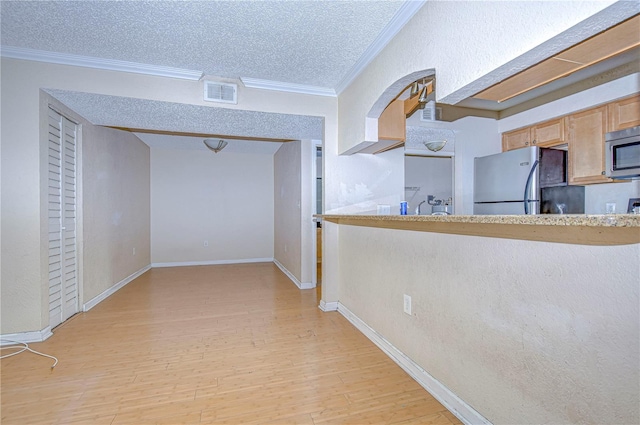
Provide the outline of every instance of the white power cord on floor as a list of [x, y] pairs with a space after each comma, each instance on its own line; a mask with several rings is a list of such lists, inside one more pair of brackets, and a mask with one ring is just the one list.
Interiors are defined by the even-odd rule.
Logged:
[[56, 357], [46, 354], [37, 351], [30, 348], [27, 343], [12, 340], [4, 338], [0, 338], [0, 341], [5, 342], [9, 342], [13, 344], [20, 344], [17, 345], [0, 346], [0, 350], [9, 349], [22, 348], [15, 352], [8, 354], [0, 356], [0, 359], [4, 359], [21, 353], [25, 351], [29, 351], [35, 354], [53, 359], [55, 363], [51, 367], [52, 370], [57, 364], [58, 360]]

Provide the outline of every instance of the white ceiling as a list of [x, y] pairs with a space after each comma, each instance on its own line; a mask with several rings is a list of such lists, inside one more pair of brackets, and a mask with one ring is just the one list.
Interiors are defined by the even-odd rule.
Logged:
[[267, 80], [336, 90], [368, 54], [368, 49], [382, 47], [422, 5], [423, 1], [383, 0], [310, 0], [232, 1], [205, 0], [201, 1], [1, 1], [1, 39], [3, 47], [30, 49], [191, 70], [219, 77]]

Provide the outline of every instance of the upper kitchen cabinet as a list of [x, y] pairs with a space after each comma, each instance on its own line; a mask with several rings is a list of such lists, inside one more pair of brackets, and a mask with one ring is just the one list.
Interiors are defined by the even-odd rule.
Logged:
[[378, 140], [394, 140], [400, 142], [404, 142], [406, 135], [406, 117], [404, 111], [404, 100], [396, 99], [388, 105], [381, 115], [378, 120]]
[[502, 133], [502, 147], [503, 151], [507, 151], [526, 147], [530, 145], [532, 140], [531, 135], [531, 127], [526, 127], [526, 128], [515, 130], [508, 132]]
[[506, 151], [531, 146], [548, 147], [566, 143], [565, 132], [565, 118], [563, 117], [537, 124], [533, 126], [502, 133], [502, 143], [503, 151]]
[[565, 118], [558, 118], [538, 124], [532, 127], [532, 132], [533, 144], [542, 147], [548, 147], [566, 143], [565, 132]]
[[640, 94], [608, 104], [608, 131], [617, 131], [640, 125]]
[[568, 130], [569, 174], [569, 184], [578, 184], [576, 185], [612, 182], [609, 178], [605, 177], [605, 147], [604, 138], [607, 127], [607, 105], [569, 115], [567, 119]]

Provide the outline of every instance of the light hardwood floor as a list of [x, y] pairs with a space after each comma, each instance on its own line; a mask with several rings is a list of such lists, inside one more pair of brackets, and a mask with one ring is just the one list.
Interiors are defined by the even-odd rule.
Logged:
[[52, 360], [27, 352], [1, 361], [1, 424], [329, 424], [461, 424], [458, 420], [337, 312], [325, 313], [317, 309], [316, 290], [299, 291], [272, 263], [152, 269], [88, 312], [77, 315], [56, 329], [53, 336], [43, 343], [31, 344], [32, 348], [59, 357], [59, 364], [51, 371]]

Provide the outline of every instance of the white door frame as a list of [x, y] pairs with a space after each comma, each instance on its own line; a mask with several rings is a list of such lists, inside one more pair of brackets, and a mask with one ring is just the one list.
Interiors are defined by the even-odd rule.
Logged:
[[[318, 140], [313, 140], [312, 143], [313, 147], [312, 152], [312, 179], [311, 202], [313, 215], [317, 213], [317, 178], [322, 177], [322, 170], [324, 169], [324, 165], [321, 166], [320, 176], [318, 176], [317, 168], [317, 151], [319, 147], [322, 151], [322, 141]], [[312, 284], [316, 287], [318, 283], [317, 268], [317, 226], [313, 226], [313, 231], [311, 239], [312, 241], [312, 248], [311, 252], [313, 256], [311, 262], [314, 266], [312, 268]], [[322, 202], [324, 202], [324, 190], [322, 190]], [[322, 164], [324, 164], [324, 155], [322, 155]], [[324, 184], [323, 180], [322, 184]]]

